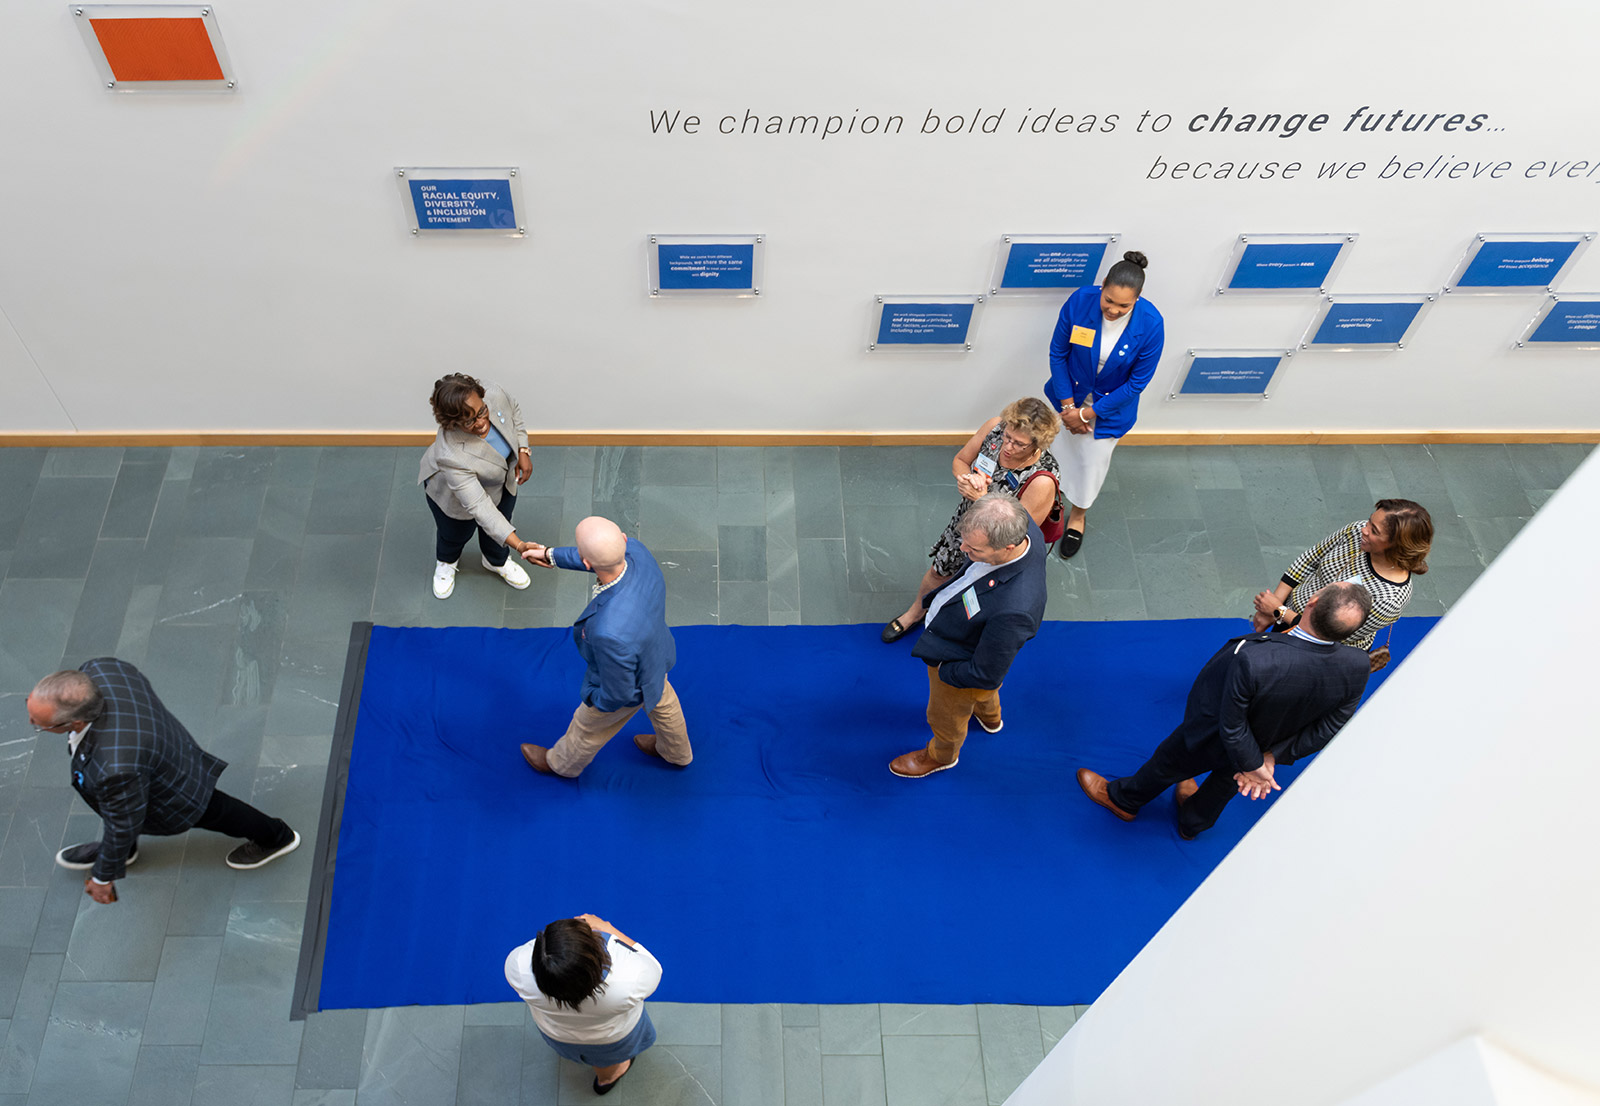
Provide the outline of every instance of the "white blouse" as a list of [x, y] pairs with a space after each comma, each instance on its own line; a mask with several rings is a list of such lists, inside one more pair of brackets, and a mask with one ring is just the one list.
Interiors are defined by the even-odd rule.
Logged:
[[624, 1039], [638, 1023], [644, 1008], [644, 1001], [659, 985], [663, 967], [643, 945], [630, 945], [608, 933], [602, 935], [612, 962], [600, 992], [573, 1009], [559, 1003], [540, 992], [532, 973], [533, 940], [511, 951], [505, 962], [506, 981], [528, 1005], [535, 1025], [548, 1037], [569, 1044], [609, 1044]]

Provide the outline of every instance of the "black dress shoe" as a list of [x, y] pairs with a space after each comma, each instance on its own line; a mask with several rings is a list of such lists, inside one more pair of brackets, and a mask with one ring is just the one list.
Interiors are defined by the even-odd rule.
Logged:
[[626, 1069], [611, 1082], [604, 1084], [600, 1083], [597, 1075], [594, 1079], [592, 1085], [593, 1092], [597, 1095], [602, 1096], [610, 1093], [631, 1069], [631, 1061]]
[[903, 625], [897, 617], [892, 620], [885, 626], [880, 635], [881, 641], [885, 643], [892, 643], [899, 640], [920, 623], [912, 623], [910, 627]]
[[1084, 536], [1082, 531], [1067, 529], [1058, 543], [1057, 550], [1058, 556], [1063, 560], [1067, 560], [1076, 555], [1082, 545]]

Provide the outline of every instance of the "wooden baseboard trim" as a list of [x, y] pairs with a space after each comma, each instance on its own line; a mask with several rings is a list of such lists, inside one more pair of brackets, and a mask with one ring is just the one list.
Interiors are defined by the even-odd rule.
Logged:
[[[611, 430], [535, 431], [529, 432], [530, 443], [537, 446], [904, 446], [938, 445], [958, 446], [968, 440], [968, 431], [615, 431]], [[0, 431], [0, 447], [324, 446], [426, 446], [435, 436], [429, 431], [211, 431], [89, 432], [62, 434]], [[1230, 432], [1226, 431], [1132, 432], [1123, 441], [1128, 446], [1367, 444], [1499, 444], [1600, 443], [1600, 430], [1523, 431], [1517, 430], [1398, 430], [1385, 432], [1348, 431]]]

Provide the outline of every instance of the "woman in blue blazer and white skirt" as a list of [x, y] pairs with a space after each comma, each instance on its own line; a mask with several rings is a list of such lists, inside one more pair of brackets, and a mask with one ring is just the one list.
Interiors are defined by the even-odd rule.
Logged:
[[1086, 511], [1092, 505], [1104, 481], [1116, 443], [1136, 422], [1139, 394], [1151, 380], [1164, 348], [1164, 321], [1155, 307], [1142, 297], [1147, 257], [1132, 250], [1110, 268], [1102, 285], [1079, 288], [1062, 307], [1050, 346], [1051, 375], [1045, 386], [1045, 395], [1060, 412], [1066, 435], [1057, 438], [1053, 451], [1060, 465], [1061, 491], [1071, 506], [1066, 531], [1056, 550], [1063, 559], [1071, 558], [1083, 544]]

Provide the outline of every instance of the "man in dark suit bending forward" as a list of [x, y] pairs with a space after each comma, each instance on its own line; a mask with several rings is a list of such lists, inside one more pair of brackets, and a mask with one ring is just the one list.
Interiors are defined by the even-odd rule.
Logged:
[[[1336, 644], [1359, 628], [1371, 610], [1371, 593], [1360, 583], [1346, 582], [1325, 586], [1308, 605], [1296, 627], [1287, 633], [1258, 633], [1230, 640], [1204, 665], [1189, 694], [1183, 721], [1134, 775], [1108, 781], [1089, 769], [1078, 769], [1077, 780], [1087, 796], [1126, 822], [1166, 788], [1178, 783], [1178, 831], [1188, 841], [1212, 826], [1235, 793], [1257, 799], [1282, 788], [1274, 779], [1275, 766], [1291, 764], [1324, 748], [1355, 712], [1365, 688], [1370, 667], [1366, 651]], [[1211, 774], [1196, 791], [1182, 784], [1203, 771]]]

